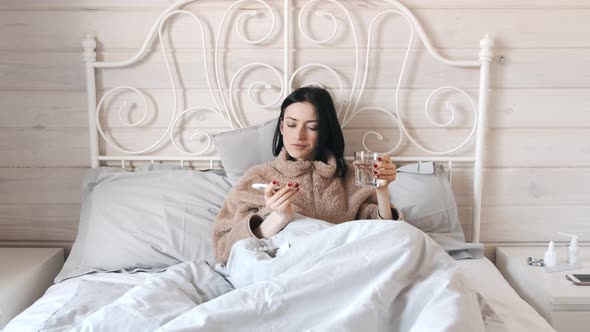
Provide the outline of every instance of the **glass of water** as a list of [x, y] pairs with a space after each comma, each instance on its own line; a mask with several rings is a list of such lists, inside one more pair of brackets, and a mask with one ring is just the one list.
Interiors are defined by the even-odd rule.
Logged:
[[378, 183], [377, 181], [377, 177], [374, 173], [375, 170], [374, 165], [377, 163], [379, 155], [378, 153], [365, 151], [360, 151], [358, 152], [354, 152], [354, 159], [353, 164], [355, 171], [355, 184], [358, 186], [370, 186], [377, 187]]

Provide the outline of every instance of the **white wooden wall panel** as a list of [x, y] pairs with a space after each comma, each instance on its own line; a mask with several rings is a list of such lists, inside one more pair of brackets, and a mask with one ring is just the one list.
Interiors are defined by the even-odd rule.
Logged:
[[[587, 218], [580, 215], [580, 211], [588, 213], [590, 209], [587, 205], [503, 205], [499, 208], [496, 206], [483, 208], [481, 224], [482, 236], [481, 240], [484, 242], [493, 242], [516, 243], [523, 242], [522, 234], [525, 233], [529, 234], [535, 239], [539, 241], [548, 241], [556, 239], [554, 234], [564, 228], [581, 229], [580, 236], [586, 238], [590, 236], [590, 232], [587, 228]], [[460, 206], [459, 214], [465, 234], [470, 234], [471, 226], [471, 207]], [[554, 216], [554, 222], [546, 222], [541, 229], [538, 222], [547, 218], [547, 216]]]
[[0, 90], [0, 126], [4, 129], [39, 130], [63, 128], [82, 128], [87, 126], [87, 113], [84, 106], [86, 102], [86, 94], [82, 91], [31, 90], [30, 89], [10, 90]]
[[[81, 11], [92, 10], [130, 10], [153, 9], [160, 9], [164, 6], [171, 3], [174, 0], [135, 0], [131, 1], [109, 0], [78, 0], [74, 1], [66, 0], [3, 0], [0, 4], [0, 9], [17, 10], [50, 10], [61, 9]], [[445, 0], [444, 6], [441, 5], [440, 0], [409, 0], [404, 2], [408, 8], [433, 8], [437, 9], [454, 8], [479, 8], [483, 9], [500, 8], [574, 8], [578, 9], [583, 8], [590, 8], [590, 4], [585, 0], [563, 0], [559, 1], [551, 0], [476, 0]], [[360, 7], [366, 7], [378, 2], [370, 0], [366, 1], [362, 0], [345, 0]], [[202, 1], [213, 7], [222, 5], [217, 3], [216, 0]], [[271, 0], [270, 4], [279, 0]], [[300, 0], [296, 3], [300, 3], [304, 0]]]
[[79, 203], [73, 203], [69, 204], [28, 204], [14, 205], [4, 204], [0, 205], [0, 233], [4, 239], [18, 239], [22, 241], [37, 241], [41, 239], [48, 241], [70, 241], [75, 238], [77, 229], [80, 212], [80, 207]]
[[88, 134], [81, 129], [53, 130], [28, 130], [24, 131], [16, 129], [9, 129], [0, 131], [0, 153], [2, 153], [2, 158], [0, 161], [0, 166], [6, 167], [49, 166], [53, 167], [68, 166], [88, 166], [89, 162], [86, 155], [89, 148], [89, 144], [87, 138]]
[[83, 177], [87, 168], [73, 168], [59, 167], [43, 168], [29, 167], [27, 168], [0, 168], [0, 202], [4, 205], [13, 205], [40, 204], [40, 205], [80, 203], [80, 195]]
[[[415, 12], [438, 48], [448, 57], [471, 58], [478, 53], [478, 42], [485, 31], [495, 38], [496, 45], [492, 73], [489, 115], [489, 144], [486, 156], [486, 185], [484, 189], [481, 238], [492, 247], [497, 244], [532, 244], [557, 238], [555, 231], [577, 232], [583, 241], [590, 241], [590, 195], [587, 189], [590, 185], [590, 62], [590, 2], [585, 0], [554, 1], [520, 0], [448, 0], [407, 0], [406, 4]], [[75, 237], [79, 209], [81, 180], [89, 164], [84, 71], [80, 43], [85, 33], [95, 33], [99, 40], [99, 55], [109, 60], [125, 59], [134, 53], [159, 12], [170, 1], [154, 0], [117, 1], [79, 0], [8, 0], [0, 2], [0, 162], [0, 245], [68, 245]], [[414, 53], [427, 62], [409, 68], [428, 78], [405, 83], [403, 106], [416, 107], [432, 89], [450, 81], [475, 93], [477, 79], [463, 70], [446, 68], [430, 61], [421, 47]], [[188, 90], [187, 100], [190, 105], [201, 100], [211, 102], [202, 79], [201, 56], [194, 39], [186, 37], [189, 25], [179, 22], [174, 28], [172, 43], [176, 48], [183, 80]], [[390, 67], [391, 73], [384, 71], [369, 78], [367, 94], [378, 100], [388, 100], [400, 63], [404, 39], [392, 32], [378, 36], [388, 45], [371, 56]], [[133, 76], [134, 70], [116, 74], [106, 73], [98, 77], [106, 88], [124, 83], [141, 87], [158, 99], [171, 97], [164, 91], [169, 85], [159, 54], [145, 61], [141, 77]], [[459, 167], [453, 178], [463, 226], [470, 227], [470, 208], [471, 170]], [[350, 71], [352, 57], [332, 59], [318, 46], [310, 46], [297, 61], [313, 59], [331, 63], [343, 72]], [[419, 115], [411, 114], [407, 120], [419, 129], [419, 137], [427, 142], [442, 135]], [[362, 130], [384, 121], [380, 116], [362, 115], [346, 130], [347, 135], [359, 137]], [[228, 56], [242, 58], [244, 63], [257, 59], [262, 54], [233, 39], [230, 46], [243, 49], [230, 52]], [[131, 137], [120, 127], [113, 132], [123, 143], [138, 145], [148, 139], [141, 136]], [[270, 43], [277, 50], [263, 53], [282, 67], [281, 35]], [[227, 1], [203, 1], [210, 14], [221, 16]], [[356, 11], [374, 13], [376, 1], [355, 1]], [[252, 113], [247, 121], [256, 122], [275, 116], [271, 110]], [[459, 126], [467, 126], [470, 114], [458, 112]], [[155, 118], [153, 131], [166, 125], [167, 117]], [[224, 123], [214, 121], [208, 130], [220, 131]], [[397, 22], [388, 22], [386, 26], [391, 32], [397, 30]], [[115, 115], [107, 113], [105, 120], [112, 123]], [[252, 22], [251, 28], [256, 30], [260, 22]], [[343, 53], [351, 52], [344, 46]]]
[[[473, 8], [448, 11], [437, 9], [418, 9], [413, 12], [429, 32], [430, 37], [435, 40], [437, 47], [442, 49], [457, 48], [461, 49], [478, 47], [478, 42], [485, 33], [492, 31], [497, 38], [495, 48], [549, 48], [590, 47], [590, 31], [586, 27], [590, 9], [557, 9], [553, 10], [524, 8], [518, 9], [487, 9], [485, 17], [481, 15], [481, 9]], [[142, 45], [146, 33], [160, 13], [160, 8], [148, 11], [8, 11], [0, 12], [0, 22], [4, 22], [7, 28], [0, 30], [0, 41], [9, 49], [28, 50], [31, 44], [40, 49], [57, 49], [76, 52], [85, 33], [95, 34], [99, 40], [108, 41], [108, 46], [100, 43], [96, 46], [98, 51], [118, 49], [136, 49]], [[196, 25], [192, 20], [180, 18], [174, 22], [172, 40], [176, 48], [201, 48], [200, 36], [194, 33]], [[405, 48], [407, 44], [407, 35], [403, 33], [378, 34], [375, 43], [388, 48]], [[226, 9], [222, 7], [207, 10], [206, 15], [198, 16], [208, 22], [220, 21]], [[388, 19], [383, 24], [388, 31], [408, 31], [407, 27], [401, 19]], [[249, 20], [248, 29], [254, 31], [265, 31], [267, 20], [261, 18]], [[345, 29], [338, 37], [338, 47], [352, 45], [352, 35]], [[233, 35], [231, 39], [231, 49], [252, 47]], [[282, 36], [278, 32], [266, 47], [282, 48]], [[323, 48], [300, 36], [297, 42], [305, 48]], [[361, 18], [366, 21], [378, 14], [378, 9], [368, 7]], [[125, 26], [125, 33], [121, 33], [121, 22], [134, 22]], [[559, 29], [546, 22], [553, 22], [566, 26]], [[322, 29], [310, 29], [320, 38]], [[318, 24], [323, 21], [317, 19], [311, 22]], [[85, 29], [72, 29], [72, 25]], [[422, 43], [417, 43], [418, 48], [423, 48]], [[280, 17], [280, 12], [275, 12], [276, 17]], [[568, 33], [562, 34], [566, 28]]]

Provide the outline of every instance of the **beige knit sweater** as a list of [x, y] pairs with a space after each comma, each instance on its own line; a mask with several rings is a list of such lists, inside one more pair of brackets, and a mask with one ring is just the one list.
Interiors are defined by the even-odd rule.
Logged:
[[355, 186], [353, 166], [349, 164], [345, 176], [341, 177], [336, 176], [336, 162], [333, 156], [325, 163], [321, 161], [290, 161], [284, 148], [275, 161], [250, 168], [230, 192], [220, 212], [214, 225], [213, 236], [213, 243], [217, 262], [226, 263], [232, 246], [236, 241], [253, 236], [252, 229], [256, 228], [272, 211], [265, 206], [264, 191], [250, 187], [254, 183], [269, 183], [273, 180], [277, 180], [283, 186], [290, 182], [299, 183], [299, 190], [293, 202], [293, 206], [295, 213], [312, 218], [324, 220], [335, 224], [358, 219], [379, 219], [377, 202], [375, 192], [372, 188]]

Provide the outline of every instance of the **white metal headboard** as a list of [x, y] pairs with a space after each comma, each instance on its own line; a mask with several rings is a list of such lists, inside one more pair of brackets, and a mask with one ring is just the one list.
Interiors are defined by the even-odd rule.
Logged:
[[[207, 14], [183, 9], [187, 4], [203, 2], [198, 0], [179, 0], [164, 10], [153, 25], [139, 51], [128, 60], [116, 62], [96, 61], [96, 39], [88, 34], [83, 41], [87, 80], [91, 166], [98, 167], [102, 161], [161, 161], [219, 161], [218, 157], [212, 154], [209, 134], [203, 131], [194, 134], [192, 138], [203, 137], [207, 140], [206, 147], [196, 152], [188, 151], [175, 141], [174, 132], [180, 120], [190, 112], [205, 111], [216, 113], [226, 124], [228, 128], [237, 128], [246, 126], [240, 113], [244, 108], [235, 105], [231, 94], [240, 75], [254, 67], [263, 67], [272, 72], [281, 83], [280, 92], [272, 102], [264, 104], [259, 103], [251, 96], [254, 89], [272, 89], [272, 83], [256, 81], [247, 88], [249, 101], [258, 108], [278, 109], [283, 98], [291, 92], [296, 78], [302, 72], [313, 68], [325, 70], [335, 78], [341, 95], [344, 91], [340, 73], [327, 64], [314, 62], [295, 67], [295, 54], [299, 49], [293, 45], [295, 35], [318, 45], [332, 45], [342, 20], [348, 24], [354, 43], [355, 62], [352, 83], [349, 94], [340, 98], [337, 108], [343, 129], [360, 113], [371, 111], [387, 114], [399, 128], [400, 134], [396, 145], [388, 151], [380, 151], [395, 156], [406, 138], [425, 156], [401, 156], [392, 158], [398, 161], [421, 161], [474, 162], [472, 242], [479, 242], [480, 222], [483, 181], [483, 164], [490, 65], [492, 58], [493, 41], [486, 35], [479, 43], [480, 48], [478, 60], [459, 61], [447, 59], [438, 53], [415, 16], [400, 2], [393, 0], [384, 0], [385, 8], [377, 8], [367, 3], [380, 12], [371, 19], [366, 35], [366, 54], [362, 64], [359, 30], [355, 24], [354, 17], [341, 1], [329, 0], [321, 2], [343, 12], [342, 17], [315, 7], [320, 1], [312, 0], [303, 3], [296, 18], [292, 0], [282, 0], [283, 66], [282, 70], [264, 62], [255, 62], [245, 65], [234, 71], [232, 78], [227, 83], [222, 74], [228, 70], [221, 66], [220, 56], [226, 51], [221, 40], [232, 14], [239, 14], [234, 21], [235, 33], [243, 42], [264, 47], [276, 30], [279, 19], [275, 14], [276, 7], [268, 4], [274, 0], [239, 0], [232, 3], [224, 12], [212, 43], [207, 43], [207, 36], [212, 31], [202, 17]], [[459, 67], [479, 68], [478, 102], [476, 106], [471, 95], [462, 89], [452, 86], [443, 86], [433, 90], [425, 101], [425, 116], [431, 124], [440, 127], [448, 127], [455, 118], [455, 110], [452, 104], [446, 103], [451, 116], [449, 121], [440, 123], [431, 118], [429, 108], [431, 99], [443, 91], [451, 91], [463, 96], [472, 109], [474, 116], [473, 124], [465, 138], [460, 144], [444, 151], [433, 150], [420, 143], [408, 129], [399, 106], [401, 84], [407, 71], [406, 65], [412, 49], [416, 32], [428, 53], [437, 61], [450, 66]], [[142, 61], [155, 43], [156, 35], [162, 49], [173, 96], [172, 115], [167, 129], [149, 147], [137, 150], [126, 149], [113, 140], [101, 124], [101, 113], [106, 99], [121, 91], [130, 91], [141, 97], [144, 113], [139, 121], [129, 122], [123, 116], [129, 106], [124, 100], [119, 106], [119, 121], [130, 129], [142, 125], [148, 114], [148, 98], [143, 91], [128, 85], [118, 86], [105, 91], [97, 100], [97, 80], [96, 73], [98, 69], [129, 67]], [[193, 106], [178, 112], [178, 95], [183, 93], [184, 89], [176, 85], [169, 49], [164, 43], [163, 28], [178, 16], [185, 16], [195, 21], [198, 27], [195, 33], [201, 40], [206, 80], [214, 106]], [[410, 30], [409, 40], [395, 89], [393, 100], [389, 107], [375, 106], [360, 107], [368, 76], [377, 69], [372, 66], [370, 54], [375, 27], [387, 16], [400, 16], [406, 21]], [[251, 41], [243, 32], [244, 21], [258, 15], [267, 15], [271, 25], [264, 37]], [[314, 39], [306, 29], [304, 17], [311, 11], [331, 23], [327, 29], [329, 36], [320, 40]], [[473, 140], [475, 134], [475, 147], [473, 156], [453, 156]], [[380, 140], [384, 137], [378, 132], [369, 130], [362, 138], [362, 146], [370, 151], [365, 140], [372, 135]], [[164, 145], [172, 145], [177, 153], [170, 155], [163, 155], [155, 151]], [[99, 153], [101, 144], [109, 146], [119, 154]], [[214, 68], [213, 73], [207, 71], [211, 64]], [[213, 58], [208, 57], [212, 50]], [[295, 21], [297, 29], [293, 28]]]

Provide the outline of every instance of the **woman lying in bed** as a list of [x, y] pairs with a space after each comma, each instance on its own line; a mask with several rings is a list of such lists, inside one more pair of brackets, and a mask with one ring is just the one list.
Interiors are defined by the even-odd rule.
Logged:
[[[303, 87], [294, 91], [283, 101], [273, 140], [273, 154], [278, 157], [274, 161], [253, 167], [247, 171], [227, 198], [214, 226], [213, 241], [217, 262], [226, 263], [233, 244], [248, 237], [269, 238], [283, 229], [297, 214], [326, 221], [335, 224], [358, 219], [401, 219], [400, 213], [390, 205], [388, 184], [395, 180], [397, 171], [389, 156], [380, 156], [373, 172], [380, 181], [378, 188], [355, 186], [353, 168], [344, 159], [344, 139], [331, 96], [325, 89], [317, 87]], [[256, 183], [269, 184], [264, 191], [251, 187]]]

